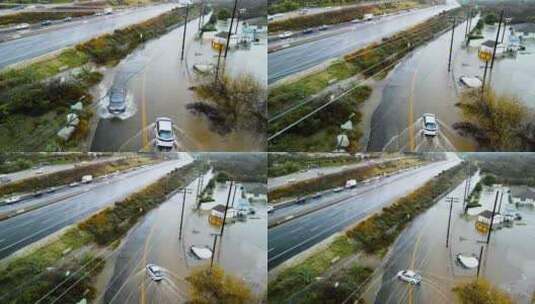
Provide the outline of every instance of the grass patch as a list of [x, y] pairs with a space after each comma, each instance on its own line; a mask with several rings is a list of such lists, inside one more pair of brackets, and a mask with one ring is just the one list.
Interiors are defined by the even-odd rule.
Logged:
[[58, 20], [63, 19], [67, 17], [79, 17], [91, 15], [94, 13], [89, 11], [87, 12], [22, 12], [14, 14], [10, 14], [2, 16], [0, 16], [0, 26], [4, 26], [13, 24], [26, 23], [32, 24], [34, 23], [38, 23], [45, 20]]

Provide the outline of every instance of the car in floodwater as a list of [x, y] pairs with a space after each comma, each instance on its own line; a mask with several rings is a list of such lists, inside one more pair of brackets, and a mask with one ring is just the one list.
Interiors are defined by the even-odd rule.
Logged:
[[110, 114], [117, 114], [124, 113], [126, 110], [126, 89], [124, 88], [112, 88], [109, 93], [109, 103], [107, 108]]
[[160, 117], [156, 119], [155, 134], [156, 132], [156, 144], [157, 148], [164, 150], [170, 150], [174, 147], [176, 142], [175, 137], [173, 130], [173, 123], [171, 119], [164, 117]]
[[163, 278], [163, 273], [160, 267], [154, 264], [150, 264], [146, 265], [146, 270], [148, 274], [153, 281], [161, 281]]
[[272, 205], [268, 205], [267, 210], [268, 213], [273, 213], [274, 211], [274, 207]]
[[396, 277], [401, 280], [409, 283], [412, 285], [418, 285], [420, 284], [422, 280], [422, 276], [416, 272], [412, 270], [402, 270], [397, 273]]
[[423, 132], [424, 136], [427, 136], [434, 137], [438, 135], [438, 126], [436, 118], [434, 114], [426, 113], [422, 115], [423, 125]]

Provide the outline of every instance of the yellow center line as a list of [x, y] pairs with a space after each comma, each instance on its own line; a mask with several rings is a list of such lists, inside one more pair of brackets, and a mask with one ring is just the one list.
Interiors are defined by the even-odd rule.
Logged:
[[[414, 270], [416, 258], [416, 253], [420, 243], [423, 235], [423, 231], [421, 231], [418, 236], [415, 243], [412, 254], [411, 258], [411, 262], [410, 269], [413, 270]], [[409, 285], [408, 288], [408, 303], [413, 303], [413, 293], [412, 295], [413, 289], [413, 285]]]
[[142, 149], [145, 150], [148, 145], [148, 133], [146, 129], [147, 125], [146, 99], [146, 69], [143, 75], [142, 81], [141, 108], [141, 114], [142, 142]]
[[[147, 264], [147, 259], [148, 251], [150, 240], [154, 231], [155, 226], [157, 225], [153, 224], [150, 229], [148, 236], [145, 241], [144, 248], [144, 250], [142, 260], [142, 267], [145, 267]], [[146, 292], [144, 278], [141, 283], [140, 290], [141, 295], [140, 298], [140, 303], [145, 304], [146, 302]]]
[[408, 101], [408, 126], [409, 144], [409, 148], [412, 153], [415, 149], [415, 143], [413, 126], [414, 122], [414, 118], [413, 101], [414, 94], [416, 82], [416, 77], [418, 69], [415, 69], [413, 76], [411, 80], [411, 84]]

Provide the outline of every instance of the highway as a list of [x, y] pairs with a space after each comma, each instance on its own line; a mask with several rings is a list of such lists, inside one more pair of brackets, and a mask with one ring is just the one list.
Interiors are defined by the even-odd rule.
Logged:
[[[272, 228], [268, 232], [268, 266], [270, 270], [276, 266], [334, 234], [343, 230], [357, 223], [369, 215], [394, 202], [395, 199], [407, 194], [419, 187], [441, 172], [458, 164], [460, 160], [449, 160], [429, 164], [404, 174], [399, 178], [395, 175], [373, 183], [351, 190], [351, 197], [336, 203]], [[333, 195], [325, 196], [329, 200], [340, 199], [347, 195], [345, 190], [337, 196]], [[315, 204], [323, 204], [320, 198]], [[304, 206], [300, 208], [308, 208]]]
[[100, 158], [96, 160], [74, 163], [59, 164], [51, 165], [47, 165], [39, 166], [28, 169], [2, 175], [0, 176], [10, 182], [0, 182], [0, 184], [7, 184], [29, 178], [33, 177], [46, 175], [75, 168], [80, 166], [91, 165], [116, 160], [123, 157], [110, 157]]
[[[0, 69], [12, 64], [16, 63], [46, 54], [64, 48], [69, 47], [103, 34], [112, 32], [116, 29], [122, 28], [132, 24], [138, 23], [159, 15], [178, 6], [175, 4], [162, 4], [143, 8], [123, 11], [115, 14], [103, 16], [87, 18], [39, 30], [26, 36], [16, 39], [0, 43]], [[25, 33], [19, 31], [19, 34], [24, 35]]]
[[40, 208], [5, 220], [0, 222], [0, 258], [4, 258], [16, 251], [57, 231], [67, 226], [75, 223], [87, 217], [95, 212], [120, 200], [154, 182], [175, 168], [183, 166], [193, 161], [187, 154], [181, 154], [181, 159], [159, 163], [125, 173], [111, 176], [98, 182], [78, 186], [74, 188], [66, 188], [51, 194], [46, 194], [41, 197], [24, 201], [23, 205], [17, 204], [1, 208], [12, 208], [16, 206], [22, 208], [45, 202], [49, 204]]
[[303, 170], [283, 176], [275, 177], [268, 179], [268, 190], [271, 191], [278, 188], [288, 184], [298, 182], [302, 182], [311, 179], [317, 178], [318, 176], [335, 174], [340, 172], [354, 169], [387, 162], [396, 160], [401, 158], [393, 158], [389, 159], [377, 159], [365, 160], [358, 163], [346, 165], [329, 167], [316, 168], [312, 168], [307, 170]]
[[[403, 30], [422, 22], [443, 11], [457, 7], [457, 1], [449, 0], [447, 5], [442, 5], [423, 9], [397, 15], [388, 16], [372, 22], [353, 24], [351, 23], [344, 27], [336, 27], [335, 31], [335, 35], [329, 35], [321, 34], [321, 39], [316, 40], [283, 49], [279, 51], [273, 52], [268, 55], [268, 66], [269, 76], [268, 81], [270, 84], [288, 76], [311, 68], [325, 62], [330, 59], [336, 58], [351, 52]], [[293, 40], [289, 39], [284, 44], [291, 44]]]
[[[207, 218], [209, 212], [196, 210], [194, 195], [188, 193], [186, 197], [182, 240], [179, 239], [180, 215], [183, 195], [179, 193], [148, 214], [128, 235], [121, 246], [107, 264], [111, 272], [104, 289], [98, 292], [97, 302], [101, 300], [105, 303], [185, 303], [189, 298], [189, 285], [185, 280], [192, 270], [197, 267], [209, 265], [210, 260], [200, 260], [190, 253], [191, 245], [212, 247], [213, 238], [212, 233], [219, 233], [220, 227], [209, 224]], [[214, 263], [219, 264], [225, 271], [246, 281], [255, 294], [260, 294], [266, 289], [267, 255], [266, 220], [267, 216], [266, 205], [260, 203], [251, 205], [257, 211], [255, 215], [251, 215], [245, 220], [226, 225], [222, 239], [218, 239]], [[152, 281], [147, 275], [145, 267], [148, 263], [154, 263], [163, 268], [164, 278], [161, 282]], [[225, 203], [229, 184], [217, 184], [214, 194], [215, 201]], [[197, 191], [197, 179], [186, 187], [193, 193]], [[212, 173], [208, 172], [204, 179], [206, 185]], [[236, 198], [240, 197], [241, 190], [237, 190]]]

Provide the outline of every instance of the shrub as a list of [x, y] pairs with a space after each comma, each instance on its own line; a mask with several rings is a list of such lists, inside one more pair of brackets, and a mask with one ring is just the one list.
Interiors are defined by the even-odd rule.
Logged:
[[487, 280], [483, 279], [479, 279], [471, 282], [461, 284], [454, 288], [453, 290], [458, 299], [458, 303], [463, 304], [477, 304], [481, 303], [492, 304], [513, 304], [514, 302], [510, 296], [505, 292], [496, 287], [492, 286]]
[[252, 303], [253, 297], [251, 290], [247, 287], [246, 282], [229, 274], [226, 274], [222, 268], [215, 264], [211, 272], [209, 267], [201, 267], [194, 270], [192, 272], [186, 279], [190, 284], [191, 296], [189, 303], [196, 304], [209, 304], [226, 303], [241, 304]]

